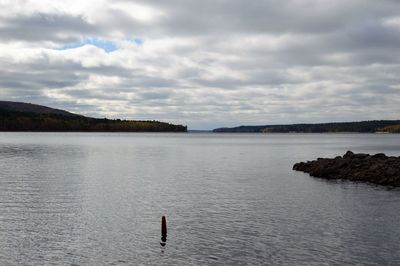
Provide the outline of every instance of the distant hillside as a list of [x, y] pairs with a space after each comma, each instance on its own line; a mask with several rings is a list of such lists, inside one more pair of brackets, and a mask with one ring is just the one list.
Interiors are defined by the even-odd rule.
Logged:
[[347, 122], [330, 123], [308, 124], [299, 124], [277, 125], [249, 126], [242, 126], [230, 128], [218, 128], [213, 130], [213, 132], [242, 133], [287, 133], [291, 132], [302, 133], [318, 133], [341, 132], [366, 133], [384, 132], [394, 132], [394, 130], [385, 130], [386, 127], [391, 126], [400, 125], [400, 120], [375, 120], [373, 121]]
[[80, 116], [76, 114], [75, 114], [62, 110], [52, 108], [44, 106], [28, 103], [18, 102], [4, 101], [0, 101], [0, 110], [12, 111], [19, 112], [29, 113], [44, 114], [52, 114], [66, 116], [72, 117], [75, 116]]
[[187, 132], [186, 126], [172, 124], [156, 121], [119, 120], [121, 119], [111, 120], [106, 118], [102, 119], [87, 117], [75, 114], [62, 110], [55, 109], [44, 106], [18, 102], [12, 102], [0, 101], [0, 131], [23, 131], [76, 132]]

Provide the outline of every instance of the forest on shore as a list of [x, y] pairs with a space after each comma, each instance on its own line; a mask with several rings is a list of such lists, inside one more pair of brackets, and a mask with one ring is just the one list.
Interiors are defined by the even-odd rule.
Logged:
[[243, 126], [228, 128], [218, 128], [213, 130], [213, 132], [224, 133], [222, 132], [231, 133], [292, 133], [290, 132], [299, 133], [337, 133], [341, 132], [358, 133], [400, 133], [400, 120], [373, 120], [371, 121], [349, 122], [323, 123], [313, 124], [299, 124], [277, 125], [251, 126]]
[[71, 113], [65, 111], [42, 106], [23, 103], [5, 102], [0, 102], [0, 131], [27, 131], [50, 132], [187, 132], [187, 127], [182, 125], [176, 125], [168, 123], [156, 121], [126, 120], [101, 118], [103, 119], [87, 117]]

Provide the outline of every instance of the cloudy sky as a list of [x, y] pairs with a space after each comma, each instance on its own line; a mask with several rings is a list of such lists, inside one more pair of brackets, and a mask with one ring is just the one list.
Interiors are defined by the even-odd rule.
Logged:
[[188, 125], [192, 129], [207, 129], [223, 126], [287, 123], [366, 120], [375, 119], [400, 119], [400, 0], [251, 0], [136, 0], [63, 0], [0, 0], [0, 99], [41, 104], [95, 117], [160, 120]]

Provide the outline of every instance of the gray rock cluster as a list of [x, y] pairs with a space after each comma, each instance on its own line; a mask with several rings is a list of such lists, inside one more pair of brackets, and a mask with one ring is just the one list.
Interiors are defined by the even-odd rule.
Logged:
[[380, 153], [372, 155], [361, 153], [356, 154], [348, 150], [343, 156], [338, 156], [332, 159], [330, 158], [318, 158], [317, 160], [297, 163], [293, 166], [293, 170], [302, 171], [310, 174], [310, 176], [331, 179], [345, 179], [355, 181], [360, 181], [369, 182], [381, 185], [400, 187], [400, 157], [390, 156]]

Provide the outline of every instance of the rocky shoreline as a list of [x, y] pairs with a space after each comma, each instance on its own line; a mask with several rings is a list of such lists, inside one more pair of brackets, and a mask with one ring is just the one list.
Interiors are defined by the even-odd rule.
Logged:
[[372, 155], [361, 153], [356, 154], [348, 150], [343, 156], [338, 156], [332, 159], [330, 158], [318, 158], [317, 160], [297, 163], [293, 166], [293, 170], [302, 171], [310, 174], [310, 176], [328, 179], [344, 179], [354, 181], [359, 181], [368, 182], [381, 185], [389, 186], [400, 187], [400, 157], [390, 156], [380, 153]]

